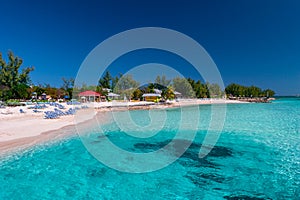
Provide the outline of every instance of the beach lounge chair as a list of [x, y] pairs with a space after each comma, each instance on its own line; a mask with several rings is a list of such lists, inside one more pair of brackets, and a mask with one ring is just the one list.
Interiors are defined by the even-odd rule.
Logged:
[[62, 111], [56, 108], [55, 107], [54, 111], [58, 116], [62, 116], [66, 114]]
[[46, 111], [45, 113], [45, 117], [43, 118], [48, 119], [55, 119], [59, 118], [58, 114], [56, 112], [52, 111]]
[[61, 109], [65, 109], [65, 107], [63, 105], [59, 104], [58, 103], [58, 108]]
[[74, 115], [76, 113], [76, 109], [70, 108], [69, 110], [64, 113], [67, 115]]

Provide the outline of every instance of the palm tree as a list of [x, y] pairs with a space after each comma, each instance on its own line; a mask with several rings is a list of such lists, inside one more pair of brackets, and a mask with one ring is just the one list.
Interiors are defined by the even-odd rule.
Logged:
[[170, 86], [168, 86], [168, 87], [162, 90], [162, 94], [161, 94], [163, 98], [163, 99], [167, 100], [168, 99], [174, 99], [175, 97], [174, 91], [172, 87]]

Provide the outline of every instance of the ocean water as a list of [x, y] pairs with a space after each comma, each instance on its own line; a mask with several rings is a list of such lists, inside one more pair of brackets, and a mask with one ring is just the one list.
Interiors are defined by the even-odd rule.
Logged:
[[[78, 136], [69, 138], [49, 144], [40, 145], [23, 153], [8, 156], [0, 161], [0, 199], [213, 199], [300, 199], [300, 100], [296, 98], [278, 99], [270, 104], [235, 104], [227, 105], [225, 123], [219, 139], [210, 153], [201, 160], [198, 156], [199, 150], [207, 133], [209, 122], [211, 118], [211, 105], [205, 105], [190, 107], [187, 111], [188, 116], [193, 117], [196, 111], [200, 113], [199, 124], [190, 130], [186, 127], [182, 131], [186, 134], [195, 132], [196, 136], [191, 145], [182, 156], [173, 163], [159, 170], [147, 173], [129, 173], [121, 172], [111, 168], [100, 162], [89, 153]], [[112, 143], [127, 151], [141, 154], [155, 151], [164, 147], [175, 137], [182, 116], [180, 109], [170, 109], [166, 111], [159, 110], [151, 111], [155, 118], [164, 117], [165, 121], [160, 120], [151, 127], [153, 120], [147, 111], [130, 111], [130, 116], [135, 123], [148, 128], [131, 130], [151, 137], [140, 138], [125, 134], [130, 130], [120, 128], [121, 124], [114, 122], [101, 127]], [[101, 138], [96, 132], [90, 134], [91, 138], [90, 146], [101, 144]], [[186, 141], [182, 138], [174, 142]], [[118, 161], [118, 156], [110, 159]], [[158, 129], [160, 122], [164, 125]]]

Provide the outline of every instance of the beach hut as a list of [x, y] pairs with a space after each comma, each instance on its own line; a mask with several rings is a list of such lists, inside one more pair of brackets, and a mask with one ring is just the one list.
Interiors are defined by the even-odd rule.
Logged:
[[32, 99], [37, 99], [37, 92], [33, 92], [32, 95]]
[[100, 100], [101, 95], [98, 93], [93, 91], [87, 90], [89, 91], [85, 91], [78, 94], [78, 95], [81, 99], [81, 100], [85, 102], [87, 101], [92, 102], [90, 101], [95, 101]]
[[158, 101], [159, 98], [161, 98], [161, 94], [153, 93], [146, 93], [141, 96], [143, 97], [145, 101], [152, 101], [150, 102]]
[[41, 100], [46, 100], [47, 98], [46, 99], [47, 95], [46, 93], [42, 93], [41, 96]]

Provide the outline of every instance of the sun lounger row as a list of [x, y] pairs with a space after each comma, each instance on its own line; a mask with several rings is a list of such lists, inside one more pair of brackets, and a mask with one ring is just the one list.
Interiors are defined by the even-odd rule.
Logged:
[[70, 115], [74, 115], [76, 113], [76, 109], [70, 108], [68, 111], [64, 112], [56, 108], [55, 107], [54, 111], [48, 111], [44, 112], [45, 114], [45, 119], [56, 119], [60, 117], [61, 116]]
[[43, 112], [45, 113], [45, 117], [43, 118], [48, 119], [55, 119], [59, 118], [59, 116], [56, 112], [52, 111], [45, 111], [47, 112]]
[[76, 109], [74, 109], [70, 108], [69, 110], [64, 113], [67, 115], [74, 115], [76, 113]]
[[48, 107], [44, 104], [40, 105], [36, 105], [28, 107], [28, 109], [43, 109]]
[[54, 102], [50, 102], [49, 105], [51, 106], [58, 107], [60, 109], [65, 109], [65, 107], [61, 104]]
[[71, 101], [67, 102], [67, 105], [81, 105], [81, 102], [75, 101]]

